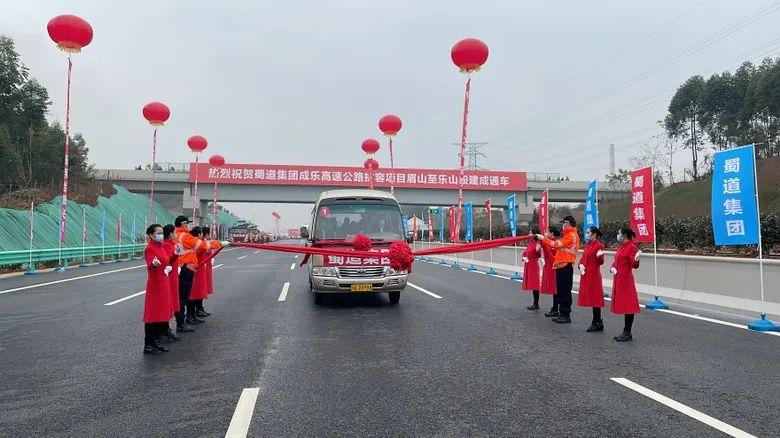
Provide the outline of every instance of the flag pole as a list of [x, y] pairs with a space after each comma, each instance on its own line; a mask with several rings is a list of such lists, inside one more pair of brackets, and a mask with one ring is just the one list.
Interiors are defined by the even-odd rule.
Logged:
[[758, 190], [758, 185], [757, 162], [755, 155], [755, 146], [753, 146], [753, 152], [754, 182], [756, 206], [757, 210], [758, 234], [759, 266], [761, 302], [764, 303], [764, 283], [763, 260], [763, 253], [762, 236], [761, 223], [760, 208]]
[[31, 202], [30, 212], [29, 217], [30, 225], [29, 248], [29, 262], [28, 269], [25, 273], [25, 275], [36, 275], [35, 268], [33, 262], [33, 255], [32, 257], [34, 234], [34, 202]]

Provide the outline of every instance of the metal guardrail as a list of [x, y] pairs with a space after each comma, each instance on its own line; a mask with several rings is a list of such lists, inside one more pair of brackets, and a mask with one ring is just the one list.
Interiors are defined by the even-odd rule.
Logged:
[[38, 262], [63, 260], [65, 265], [69, 261], [74, 260], [91, 259], [97, 257], [112, 257], [122, 255], [128, 255], [136, 254], [144, 250], [145, 244], [134, 244], [130, 245], [122, 245], [79, 247], [54, 248], [29, 250], [9, 251], [0, 252], [0, 266], [19, 265]]

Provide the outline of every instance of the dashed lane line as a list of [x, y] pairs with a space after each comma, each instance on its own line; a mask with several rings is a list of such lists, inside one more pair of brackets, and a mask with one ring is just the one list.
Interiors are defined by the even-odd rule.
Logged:
[[259, 388], [244, 388], [240, 396], [236, 407], [227, 431], [224, 438], [245, 438], [248, 432], [256, 403], [259, 393]]
[[755, 436], [685, 405], [656, 392], [625, 378], [611, 378], [611, 380], [653, 400], [669, 407], [681, 413], [699, 421], [730, 436], [740, 438], [756, 438]]
[[286, 301], [286, 299], [288, 292], [290, 284], [289, 282], [285, 282], [283, 286], [280, 294], [277, 301], [281, 302]]
[[237, 260], [241, 260], [247, 257], [247, 255], [243, 255], [239, 257], [238, 256]]
[[260, 250], [258, 250], [254, 252], [254, 254], [258, 254], [262, 251]]
[[144, 290], [139, 292], [119, 299], [114, 301], [109, 302], [104, 304], [106, 306], [111, 306], [122, 302], [133, 298], [144, 294], [146, 293], [146, 290]]
[[295, 254], [294, 259], [298, 259], [298, 257], [300, 256], [296, 255]]
[[442, 299], [442, 296], [440, 296], [412, 283], [407, 283], [407, 285], [424, 293], [434, 298], [438, 299]]
[[295, 263], [292, 263], [290, 269], [290, 270], [294, 270], [295, 268]]
[[0, 295], [17, 291], [33, 289], [34, 288], [74, 281], [89, 278], [121, 272], [144, 267], [146, 265], [141, 263], [141, 265], [113, 270], [96, 273], [82, 276], [64, 279], [48, 282], [19, 287], [0, 291]]

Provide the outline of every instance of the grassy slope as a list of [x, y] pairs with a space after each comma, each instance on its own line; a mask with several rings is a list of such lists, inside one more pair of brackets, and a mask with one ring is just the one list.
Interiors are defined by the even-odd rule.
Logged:
[[[710, 203], [711, 177], [697, 182], [679, 183], [664, 189], [656, 193], [656, 210], [658, 218], [671, 216], [684, 217], [704, 216], [710, 214]], [[758, 165], [760, 205], [762, 213], [780, 212], [780, 158], [759, 161]], [[623, 221], [628, 219], [629, 201], [626, 199], [612, 202], [603, 202], [599, 205], [601, 221]]]

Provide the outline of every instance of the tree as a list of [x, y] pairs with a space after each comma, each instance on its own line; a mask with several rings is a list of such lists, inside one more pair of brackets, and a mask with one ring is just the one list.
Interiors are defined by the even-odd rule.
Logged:
[[619, 169], [614, 173], [606, 175], [607, 183], [610, 188], [610, 190], [615, 191], [621, 190], [626, 191], [630, 190], [630, 183], [631, 171], [626, 169]]
[[684, 140], [684, 146], [692, 151], [692, 173], [694, 179], [698, 179], [698, 156], [702, 146], [700, 139], [702, 129], [700, 117], [700, 99], [705, 83], [701, 76], [693, 76], [679, 87], [672, 99], [668, 108], [668, 113], [664, 121], [664, 127], [670, 137]]

